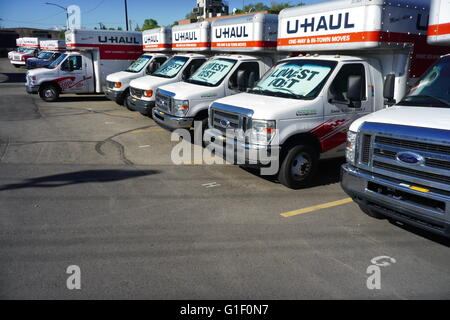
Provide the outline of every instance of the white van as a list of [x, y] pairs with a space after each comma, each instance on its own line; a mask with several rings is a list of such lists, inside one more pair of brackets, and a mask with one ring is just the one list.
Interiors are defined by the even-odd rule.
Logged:
[[38, 54], [40, 46], [39, 47], [40, 39], [36, 37], [24, 37], [16, 40], [18, 47], [17, 51], [11, 53], [10, 58], [10, 63], [17, 68], [21, 67], [26, 65], [26, 61], [30, 58], [34, 57]]
[[192, 128], [195, 121], [202, 121], [204, 129], [207, 125], [208, 107], [211, 102], [222, 97], [236, 94], [246, 90], [254, 84], [277, 60], [278, 56], [275, 51], [278, 22], [277, 15], [259, 13], [250, 15], [216, 20], [212, 22], [211, 32], [212, 50], [220, 53], [210, 59], [189, 78], [182, 82], [162, 86], [157, 90], [155, 107], [153, 111], [153, 119], [161, 126], [169, 130], [180, 128]]
[[102, 93], [106, 84], [106, 75], [124, 69], [128, 66], [142, 54], [142, 32], [99, 30], [71, 30], [66, 33], [66, 45], [69, 51], [63, 54], [46, 69], [41, 68], [27, 71], [26, 88], [28, 93], [38, 93], [44, 101], [56, 101], [61, 93]]
[[131, 95], [128, 100], [128, 105], [131, 110], [138, 111], [143, 115], [150, 116], [155, 103], [155, 93], [157, 88], [167, 84], [179, 82], [188, 78], [206, 61], [209, 56], [210, 46], [210, 22], [200, 22], [196, 23], [174, 26], [172, 29], [172, 48], [174, 55], [158, 70], [150, 75], [133, 80], [131, 84]]
[[[343, 157], [345, 152], [346, 133], [350, 125], [355, 119], [385, 107], [383, 92], [384, 79], [388, 76], [397, 84], [393, 99], [400, 100], [406, 92], [408, 79], [419, 77], [425, 68], [439, 57], [439, 50], [426, 45], [427, 18], [429, 11], [428, 1], [399, 1], [391, 4], [381, 0], [338, 0], [286, 9], [280, 11], [279, 22], [278, 50], [292, 53], [307, 52], [278, 62], [249, 92], [217, 100], [211, 104], [209, 112], [210, 121], [205, 140], [218, 155], [235, 154], [239, 165], [275, 165], [279, 181], [287, 187], [298, 188], [309, 184], [317, 170], [319, 159]], [[243, 130], [249, 135], [239, 135], [232, 138], [226, 138], [229, 130]], [[245, 152], [236, 152], [237, 145]]]
[[122, 71], [116, 72], [108, 75], [106, 79], [107, 86], [105, 92], [106, 97], [111, 100], [123, 105], [129, 108], [128, 102], [128, 98], [130, 95], [130, 82], [134, 79], [140, 78], [144, 76], [152, 74], [156, 70], [170, 58], [171, 54], [171, 28], [162, 27], [149, 30], [145, 30], [142, 35], [143, 39], [143, 44], [144, 54], [140, 57], [132, 64]]
[[[391, 108], [372, 113], [353, 122], [348, 132], [347, 153], [347, 163], [342, 166], [342, 178], [341, 185], [366, 214], [375, 218], [389, 217], [450, 238], [450, 54], [446, 54], [429, 69], [403, 99], [397, 100], [397, 104]], [[432, 0], [428, 38], [429, 44], [447, 46], [443, 49], [450, 53], [450, 0]], [[386, 98], [392, 98], [393, 86], [386, 85]]]

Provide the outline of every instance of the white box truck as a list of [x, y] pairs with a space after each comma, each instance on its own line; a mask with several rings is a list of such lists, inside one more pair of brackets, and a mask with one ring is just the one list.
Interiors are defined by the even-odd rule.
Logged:
[[149, 30], [146, 30], [142, 33], [144, 54], [129, 66], [125, 70], [109, 74], [106, 79], [107, 86], [105, 90], [105, 94], [107, 98], [119, 104], [122, 104], [129, 109], [128, 98], [130, 95], [130, 82], [135, 79], [151, 74], [159, 68], [171, 55], [171, 28], [162, 27]]
[[13, 55], [18, 52], [19, 52], [23, 49], [22, 46], [22, 38], [17, 38], [16, 41], [16, 49], [12, 51], [8, 52], [8, 59], [11, 60], [13, 59]]
[[38, 54], [39, 50], [39, 45], [40, 39], [36, 37], [24, 37], [18, 39], [17, 43], [19, 47], [17, 51], [11, 54], [10, 63], [17, 68], [21, 67], [26, 65], [26, 61], [30, 58], [34, 57]]
[[[450, 55], [447, 54], [430, 67], [408, 94], [393, 107], [376, 112], [356, 120], [349, 128], [347, 147], [347, 163], [342, 166], [342, 176], [341, 185], [367, 215], [377, 218], [388, 217], [450, 238]], [[445, 46], [445, 50], [450, 54], [450, 0], [432, 0], [428, 38], [429, 44]], [[385, 83], [385, 97], [392, 100], [393, 83]]]
[[60, 94], [67, 93], [85, 94], [92, 93], [102, 93], [106, 84], [106, 75], [124, 69], [128, 66], [142, 54], [142, 32], [99, 30], [74, 30], [66, 31], [66, 45], [68, 50], [46, 68], [28, 70], [26, 78], [26, 88], [28, 93], [38, 93], [44, 101], [56, 101]]
[[192, 129], [195, 121], [201, 121], [204, 129], [207, 125], [208, 107], [211, 102], [222, 97], [236, 94], [246, 90], [254, 84], [278, 59], [278, 55], [275, 51], [278, 22], [278, 16], [271, 14], [258, 14], [222, 19], [213, 21], [211, 25], [211, 32], [212, 50], [219, 52], [210, 59], [189, 78], [184, 81], [163, 86], [157, 90], [155, 107], [153, 111], [153, 119], [161, 126], [169, 130], [180, 128]]
[[[385, 107], [382, 90], [385, 76], [391, 75], [396, 85], [394, 99], [401, 99], [406, 92], [408, 79], [420, 76], [423, 69], [437, 58], [436, 49], [426, 45], [427, 18], [429, 11], [426, 1], [398, 1], [392, 4], [379, 0], [339, 0], [285, 9], [280, 12], [279, 21], [278, 50], [293, 52], [311, 52], [279, 61], [250, 91], [214, 101], [209, 108], [209, 128], [205, 136], [206, 143], [217, 154], [240, 165], [269, 166], [264, 174], [278, 175], [279, 182], [290, 188], [299, 188], [309, 185], [317, 170], [319, 159], [343, 157], [345, 152], [346, 133], [350, 125], [355, 119]], [[246, 134], [232, 133], [241, 130]]]
[[66, 45], [64, 40], [52, 39], [46, 40], [40, 40], [40, 51], [35, 58], [30, 58], [26, 60], [26, 69], [33, 69], [48, 66], [55, 60], [66, 50]]
[[150, 116], [155, 103], [155, 97], [156, 89], [161, 86], [182, 81], [189, 78], [209, 57], [210, 45], [210, 22], [203, 22], [174, 26], [172, 29], [172, 48], [174, 55], [157, 71], [150, 75], [133, 80], [130, 84], [131, 88], [131, 95], [128, 99], [128, 105], [131, 110], [138, 111], [143, 115]]

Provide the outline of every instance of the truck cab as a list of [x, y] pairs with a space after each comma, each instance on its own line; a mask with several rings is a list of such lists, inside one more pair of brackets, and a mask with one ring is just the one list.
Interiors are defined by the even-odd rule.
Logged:
[[25, 85], [28, 93], [38, 93], [43, 100], [48, 101], [55, 101], [61, 93], [90, 93], [95, 91], [93, 54], [90, 50], [85, 52], [67, 52], [62, 54], [46, 68], [31, 69], [27, 72]]
[[33, 58], [37, 56], [39, 52], [39, 49], [35, 48], [25, 47], [21, 47], [23, 48], [17, 48], [19, 49], [15, 52], [11, 54], [11, 58], [10, 62], [14, 67], [19, 68], [26, 65], [26, 61], [31, 58]]
[[150, 116], [152, 110], [155, 105], [155, 96], [157, 88], [172, 83], [177, 83], [187, 79], [207, 60], [208, 56], [204, 54], [192, 53], [190, 54], [176, 54], [172, 57], [156, 71], [151, 74], [131, 81], [130, 86], [130, 94], [127, 105], [132, 111], [139, 111], [142, 115]]
[[151, 74], [155, 71], [169, 59], [170, 55], [162, 53], [146, 53], [135, 61], [125, 70], [110, 74], [106, 78], [106, 83], [105, 94], [107, 98], [119, 104], [123, 104], [129, 108], [128, 99], [130, 95], [130, 82], [135, 79], [147, 76]]
[[208, 116], [208, 107], [212, 101], [227, 96], [236, 94], [245, 91], [253, 86], [260, 76], [266, 72], [274, 62], [272, 57], [268, 56], [264, 57], [247, 55], [227, 54], [223, 54], [214, 57], [209, 60], [190, 77], [183, 82], [175, 83], [159, 87], [156, 93], [156, 102], [153, 111], [153, 119], [163, 127], [169, 130], [180, 128], [188, 129], [193, 128], [194, 121], [202, 121], [206, 128]]

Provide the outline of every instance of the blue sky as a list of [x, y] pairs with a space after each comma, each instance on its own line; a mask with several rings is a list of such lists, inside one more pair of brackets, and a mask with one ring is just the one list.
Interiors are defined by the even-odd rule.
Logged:
[[[124, 0], [5, 0], [0, 0], [0, 26], [5, 27], [31, 27], [49, 29], [56, 27], [61, 27], [65, 25], [65, 14], [63, 10], [54, 6], [46, 5], [45, 2], [52, 2], [60, 5], [66, 7], [72, 4], [78, 5], [82, 12], [81, 17], [83, 26], [89, 29], [95, 28], [100, 21], [108, 27], [116, 27], [120, 26], [125, 29]], [[134, 27], [137, 23], [141, 26], [145, 18], [152, 18], [158, 21], [159, 25], [168, 25], [177, 20], [184, 19], [186, 13], [190, 12], [196, 4], [196, 0], [128, 0], [128, 13]], [[272, 0], [228, 0], [230, 8], [241, 8], [244, 2], [246, 4], [258, 2], [269, 4]], [[320, 0], [303, 0], [304, 3], [318, 2]], [[300, 0], [291, 0], [293, 4], [300, 2]], [[281, 0], [277, 2], [282, 2], [285, 0]]]

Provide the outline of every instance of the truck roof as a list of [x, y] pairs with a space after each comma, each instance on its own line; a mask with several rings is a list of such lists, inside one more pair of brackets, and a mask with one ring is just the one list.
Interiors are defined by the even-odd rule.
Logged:
[[277, 34], [278, 28], [278, 16], [274, 14], [269, 14], [257, 13], [257, 14], [235, 17], [221, 19], [212, 22], [211, 27], [211, 46], [213, 51], [230, 52], [259, 52], [274, 51], [276, 47]]
[[172, 32], [171, 28], [165, 27], [160, 27], [162, 28], [157, 28], [143, 31], [142, 35], [143, 41], [143, 47], [144, 51], [149, 52], [164, 52], [171, 51], [172, 45]]
[[44, 50], [65, 50], [66, 48], [66, 44], [64, 40], [54, 39], [50, 39], [46, 40], [41, 40], [40, 43], [40, 48]]

